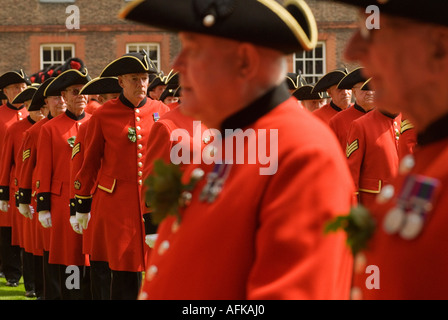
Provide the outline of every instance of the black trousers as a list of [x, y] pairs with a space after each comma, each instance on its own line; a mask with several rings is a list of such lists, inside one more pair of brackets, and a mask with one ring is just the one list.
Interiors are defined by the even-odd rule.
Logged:
[[37, 298], [42, 299], [44, 298], [44, 283], [43, 262], [43, 256], [35, 255], [33, 255], [34, 259], [34, 281], [35, 289], [34, 287], [35, 293]]
[[15, 246], [11, 245], [12, 227], [0, 227], [0, 251], [2, 263], [2, 269], [4, 274], [7, 281], [11, 281], [18, 282], [22, 275], [21, 250], [20, 246]]
[[34, 255], [31, 253], [26, 252], [22, 247], [21, 252], [22, 256], [23, 276], [24, 286], [26, 291], [35, 291], [35, 268]]
[[90, 284], [90, 267], [82, 266], [71, 266], [59, 265], [60, 280], [61, 292], [63, 300], [91, 300], [92, 298]]
[[101, 261], [92, 261], [91, 259], [90, 264], [91, 285], [92, 299], [95, 300], [111, 300], [111, 271], [107, 262]]
[[60, 274], [59, 265], [53, 264], [48, 263], [49, 255], [49, 251], [43, 251], [43, 267], [44, 283], [44, 287], [43, 300], [61, 300], [62, 296], [60, 282]]
[[111, 287], [111, 300], [137, 300], [142, 281], [142, 272], [136, 272], [118, 271], [112, 270]]

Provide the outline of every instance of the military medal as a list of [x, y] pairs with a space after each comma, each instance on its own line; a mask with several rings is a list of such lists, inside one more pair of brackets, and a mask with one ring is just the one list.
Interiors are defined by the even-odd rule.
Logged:
[[207, 180], [206, 184], [202, 190], [200, 196], [200, 201], [206, 201], [210, 203], [214, 201], [221, 191], [224, 183], [227, 178], [231, 168], [231, 164], [216, 164], [211, 172], [207, 174]]
[[418, 175], [408, 175], [398, 196], [397, 201], [397, 205], [388, 212], [385, 217], [383, 227], [385, 232], [389, 234], [394, 234], [398, 232], [403, 239], [411, 240], [421, 233], [429, 211], [432, 209], [432, 203], [436, 189], [439, 184], [438, 180], [429, 177]]

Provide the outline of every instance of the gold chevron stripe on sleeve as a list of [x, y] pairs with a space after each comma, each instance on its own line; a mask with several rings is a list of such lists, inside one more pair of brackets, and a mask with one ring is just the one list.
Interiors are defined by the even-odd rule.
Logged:
[[401, 134], [410, 129], [414, 128], [413, 124], [408, 120], [403, 120], [401, 124]]
[[346, 157], [349, 158], [353, 152], [357, 150], [359, 147], [358, 139], [357, 139], [350, 144], [350, 146], [347, 142], [346, 153]]
[[72, 160], [78, 152], [79, 153], [81, 149], [81, 147], [80, 143], [78, 143], [73, 147], [72, 152], [72, 158], [71, 156]]
[[25, 150], [24, 149], [22, 156], [22, 158], [23, 162], [30, 157], [31, 153], [31, 150], [29, 149]]

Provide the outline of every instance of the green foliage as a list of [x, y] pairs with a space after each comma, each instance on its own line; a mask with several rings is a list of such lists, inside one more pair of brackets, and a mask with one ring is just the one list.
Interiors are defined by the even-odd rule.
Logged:
[[362, 250], [367, 248], [368, 242], [372, 236], [376, 228], [376, 224], [369, 211], [361, 205], [354, 207], [352, 207], [348, 215], [344, 216], [339, 216], [329, 222], [325, 228], [325, 233], [331, 232], [335, 232], [342, 229], [347, 235], [347, 244], [350, 248], [353, 255], [355, 255]]
[[154, 224], [158, 224], [168, 215], [176, 216], [180, 222], [180, 214], [179, 209], [187, 205], [191, 199], [191, 193], [196, 183], [202, 176], [192, 176], [188, 184], [183, 184], [181, 180], [183, 173], [178, 165], [175, 165], [171, 163], [165, 164], [162, 160], [158, 159], [154, 163], [153, 171], [145, 181], [145, 185], [148, 187], [145, 196], [146, 203], [148, 203], [152, 209], [151, 216], [152, 221]]

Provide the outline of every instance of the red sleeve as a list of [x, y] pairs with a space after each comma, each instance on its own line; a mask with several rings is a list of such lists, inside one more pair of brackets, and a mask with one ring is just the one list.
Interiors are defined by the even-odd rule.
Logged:
[[37, 211], [49, 210], [50, 206], [50, 196], [52, 175], [53, 161], [52, 139], [51, 130], [45, 124], [41, 129], [38, 140], [37, 147], [36, 176], [37, 207]]
[[3, 141], [5, 142], [1, 151], [0, 166], [0, 200], [9, 201], [9, 195], [11, 190], [9, 190], [11, 175], [11, 171], [14, 163], [14, 159], [13, 148], [14, 150], [13, 142], [13, 138], [12, 138], [9, 130], [6, 130], [5, 135]]
[[357, 192], [360, 186], [359, 185], [360, 173], [364, 158], [366, 144], [364, 131], [357, 121], [354, 121], [350, 127], [349, 132], [347, 136], [346, 154], [349, 167]]
[[74, 196], [78, 199], [85, 199], [82, 206], [77, 203], [76, 211], [85, 213], [90, 212], [92, 194], [92, 190], [95, 185], [101, 165], [104, 152], [105, 142], [100, 121], [98, 118], [97, 113], [94, 113], [88, 123], [85, 135], [83, 157], [82, 163], [73, 178], [74, 182], [75, 193]]

